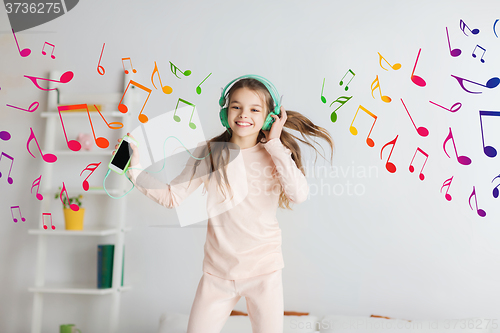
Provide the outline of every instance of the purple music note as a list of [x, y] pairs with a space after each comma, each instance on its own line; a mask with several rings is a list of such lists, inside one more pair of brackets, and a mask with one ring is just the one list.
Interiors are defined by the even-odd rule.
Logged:
[[495, 148], [491, 146], [485, 146], [484, 139], [483, 125], [482, 118], [484, 116], [500, 116], [500, 112], [498, 111], [479, 111], [480, 119], [480, 125], [482, 138], [483, 148], [484, 153], [489, 157], [494, 157], [498, 154]]
[[[7, 180], [9, 184], [13, 184], [13, 179], [14, 178], [10, 177], [10, 172], [11, 174], [14, 158], [3, 152], [0, 155], [0, 162], [3, 156], [4, 156], [8, 159], [10, 159], [11, 163], [9, 173], [7, 177]], [[2, 177], [2, 173], [0, 171], [0, 178]]]
[[452, 50], [451, 47], [448, 31], [447, 27], [446, 26], [446, 30], [448, 42], [449, 46], [450, 54], [452, 57], [457, 57], [461, 54], [461, 50], [457, 48]]
[[457, 158], [458, 162], [463, 165], [470, 165], [472, 162], [472, 160], [468, 157], [464, 155], [462, 156], [458, 156], [458, 154], [452, 133], [451, 126], [449, 129], [449, 133], [443, 144], [443, 148], [446, 155], [450, 158], [450, 157], [447, 152], [445, 147], [447, 142], [451, 139], [453, 144], [454, 148]]
[[473, 92], [466, 89], [463, 83], [463, 81], [469, 82], [477, 85], [491, 89], [497, 87], [500, 83], [500, 78], [496, 77], [489, 79], [485, 85], [472, 81], [453, 75], [450, 75], [456, 79], [462, 88], [464, 90], [469, 93], [475, 94], [479, 94], [483, 92]]
[[20, 206], [11, 206], [10, 209], [11, 209], [11, 213], [13, 220], [13, 222], [17, 223], [18, 221], [18, 219], [14, 217], [13, 210], [17, 208], [19, 212], [19, 214], [23, 223], [24, 222], [27, 220], [23, 217], [22, 218], [21, 209], [20, 211]]
[[0, 131], [0, 139], [6, 141], [10, 140], [11, 136], [9, 132], [5, 131]]
[[472, 210], [473, 210], [471, 203], [471, 198], [474, 196], [476, 207], [477, 214], [482, 217], [484, 217], [486, 216], [486, 212], [482, 209], [480, 209], [478, 208], [476, 192], [475, 191], [475, 186], [473, 186], [473, 190], [469, 198], [469, 205]]

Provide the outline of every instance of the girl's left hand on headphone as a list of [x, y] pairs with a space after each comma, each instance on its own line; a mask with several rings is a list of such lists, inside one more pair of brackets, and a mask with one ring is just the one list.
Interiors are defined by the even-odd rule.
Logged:
[[275, 120], [272, 124], [271, 129], [267, 131], [262, 130], [266, 137], [266, 140], [269, 141], [275, 138], [280, 138], [280, 137], [282, 130], [287, 118], [286, 109], [282, 106], [281, 105], [280, 112], [281, 117], [280, 117], [276, 115], [272, 115], [272, 116]]

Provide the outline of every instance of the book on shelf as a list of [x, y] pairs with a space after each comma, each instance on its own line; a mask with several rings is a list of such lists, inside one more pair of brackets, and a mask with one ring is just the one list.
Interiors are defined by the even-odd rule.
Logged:
[[[102, 244], [98, 246], [98, 256], [97, 279], [97, 288], [101, 289], [110, 288], [112, 287], [113, 273], [114, 248], [114, 244]], [[124, 268], [124, 252], [123, 250], [122, 263], [122, 271], [121, 286], [123, 286]]]

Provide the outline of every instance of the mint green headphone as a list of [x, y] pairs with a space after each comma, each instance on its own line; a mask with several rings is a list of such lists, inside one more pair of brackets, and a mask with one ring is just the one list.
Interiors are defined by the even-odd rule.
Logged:
[[268, 80], [263, 77], [256, 75], [244, 75], [233, 80], [229, 83], [223, 88], [219, 102], [221, 109], [219, 114], [222, 125], [227, 129], [231, 128], [230, 127], [228, 122], [227, 113], [227, 107], [223, 107], [226, 103], [227, 91], [228, 89], [234, 82], [244, 78], [251, 78], [257, 80], [263, 84], [264, 84], [273, 99], [274, 103], [274, 110], [269, 113], [264, 122], [262, 129], [266, 131], [271, 129], [271, 127], [275, 119], [271, 115], [279, 115], [280, 111], [281, 103], [279, 99], [279, 95], [277, 90], [273, 84]]

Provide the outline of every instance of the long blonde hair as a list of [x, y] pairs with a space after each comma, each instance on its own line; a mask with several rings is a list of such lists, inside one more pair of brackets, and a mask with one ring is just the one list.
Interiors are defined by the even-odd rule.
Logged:
[[[326, 129], [316, 125], [306, 117], [297, 111], [286, 110], [287, 118], [284, 127], [300, 132], [302, 139], [288, 132], [283, 129], [280, 136], [281, 143], [291, 151], [291, 156], [296, 165], [299, 169], [305, 175], [302, 164], [302, 156], [297, 140], [309, 146], [315, 150], [317, 159], [318, 150], [313, 146], [311, 142], [317, 143], [310, 137], [319, 137], [327, 141], [331, 149], [331, 162], [333, 158], [334, 143], [329, 133]], [[203, 150], [201, 156], [206, 156], [209, 152], [209, 179], [215, 175], [219, 190], [226, 196], [225, 186], [230, 192], [231, 190], [226, 171], [229, 160], [229, 153], [230, 141], [233, 131], [229, 128], [221, 134], [209, 140]], [[229, 89], [227, 97], [230, 102], [233, 93], [238, 89], [243, 88], [247, 88], [259, 94], [263, 99], [266, 106], [266, 118], [270, 111], [274, 109], [274, 102], [266, 86], [258, 80], [250, 78], [245, 78], [238, 81]], [[291, 209], [289, 200], [282, 189], [279, 198], [279, 207], [284, 208]], [[266, 137], [261, 129], [257, 138], [257, 143], [261, 142], [266, 143]], [[201, 163], [201, 160], [196, 160], [190, 182], [195, 174], [197, 166]], [[218, 143], [212, 146], [211, 143]]]

